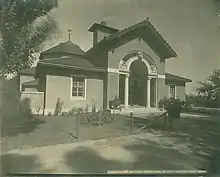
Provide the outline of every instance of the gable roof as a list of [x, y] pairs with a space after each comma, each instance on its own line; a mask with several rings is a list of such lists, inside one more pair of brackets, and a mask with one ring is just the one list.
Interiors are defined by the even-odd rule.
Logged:
[[[176, 57], [177, 55], [176, 53], [172, 48], [159, 33], [149, 20], [150, 19], [148, 19], [141, 22], [124, 29], [109, 35], [85, 53], [87, 54], [85, 55], [90, 55], [100, 50], [101, 49], [106, 48], [110, 51], [110, 44], [114, 44], [117, 45], [118, 39], [123, 38], [127, 36], [128, 38], [130, 37], [130, 40], [135, 39], [133, 38], [131, 38], [132, 34], [136, 37], [135, 38], [141, 37], [145, 40], [152, 49], [153, 50], [163, 59], [171, 58], [172, 57]], [[136, 33], [135, 35], [133, 34]]]
[[193, 80], [182, 77], [169, 73], [165, 73], [165, 76], [166, 80], [178, 81], [185, 82], [193, 82], [191, 81]]
[[68, 42], [60, 43], [60, 44], [45, 51], [44, 51], [41, 53], [42, 55], [47, 54], [61, 53], [70, 54], [80, 55], [84, 55], [85, 53], [79, 46], [75, 44], [70, 41], [66, 41]]
[[35, 75], [36, 67], [31, 67], [33, 68], [29, 68], [21, 70], [19, 73], [21, 75], [34, 76]]

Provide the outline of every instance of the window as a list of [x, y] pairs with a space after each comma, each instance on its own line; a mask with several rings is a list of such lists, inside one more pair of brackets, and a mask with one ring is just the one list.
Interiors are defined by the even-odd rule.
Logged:
[[175, 98], [176, 96], [176, 92], [175, 85], [170, 85], [170, 91], [169, 95], [170, 93], [170, 98]]
[[85, 98], [85, 78], [83, 77], [72, 77], [72, 97]]

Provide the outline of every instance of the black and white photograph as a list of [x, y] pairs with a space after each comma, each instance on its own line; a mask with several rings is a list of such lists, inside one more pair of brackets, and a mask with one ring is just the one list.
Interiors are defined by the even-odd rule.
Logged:
[[213, 175], [220, 176], [220, 0], [0, 0], [0, 138], [0, 170], [2, 175], [31, 174], [91, 174], [116, 175], [125, 174], [170, 176], [174, 174], [178, 176], [184, 175], [200, 177]]

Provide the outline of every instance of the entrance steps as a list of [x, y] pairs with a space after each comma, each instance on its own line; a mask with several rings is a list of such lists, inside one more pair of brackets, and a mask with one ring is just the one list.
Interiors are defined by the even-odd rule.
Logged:
[[155, 117], [163, 114], [163, 111], [161, 111], [157, 108], [153, 108], [149, 107], [150, 108], [144, 107], [140, 107], [130, 106], [130, 107], [122, 109], [121, 114], [124, 115], [129, 116], [132, 111], [134, 117], [152, 117], [156, 116]]

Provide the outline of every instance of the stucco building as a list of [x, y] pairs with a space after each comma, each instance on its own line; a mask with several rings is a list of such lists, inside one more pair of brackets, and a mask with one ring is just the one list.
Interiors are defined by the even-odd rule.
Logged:
[[31, 68], [24, 70], [20, 73], [20, 89], [22, 92], [22, 98], [30, 98], [32, 108], [42, 108], [46, 114], [49, 112], [53, 113], [58, 97], [64, 103], [63, 108], [66, 111], [74, 107], [90, 105], [95, 104], [97, 108], [108, 108], [108, 102], [116, 97], [120, 98], [122, 104], [127, 108], [132, 105], [138, 105], [141, 107], [151, 107], [156, 108], [159, 100], [165, 97], [173, 97], [185, 100], [185, 86], [187, 82], [191, 82], [191, 80], [172, 74], [166, 72], [165, 65], [166, 61], [177, 56], [177, 54], [159, 33], [148, 19], [121, 30], [110, 27], [104, 22], [94, 24], [90, 27], [89, 31], [93, 33], [93, 47], [86, 52], [82, 50], [79, 46], [69, 41], [60, 44], [41, 53], [39, 62], [36, 68]]

